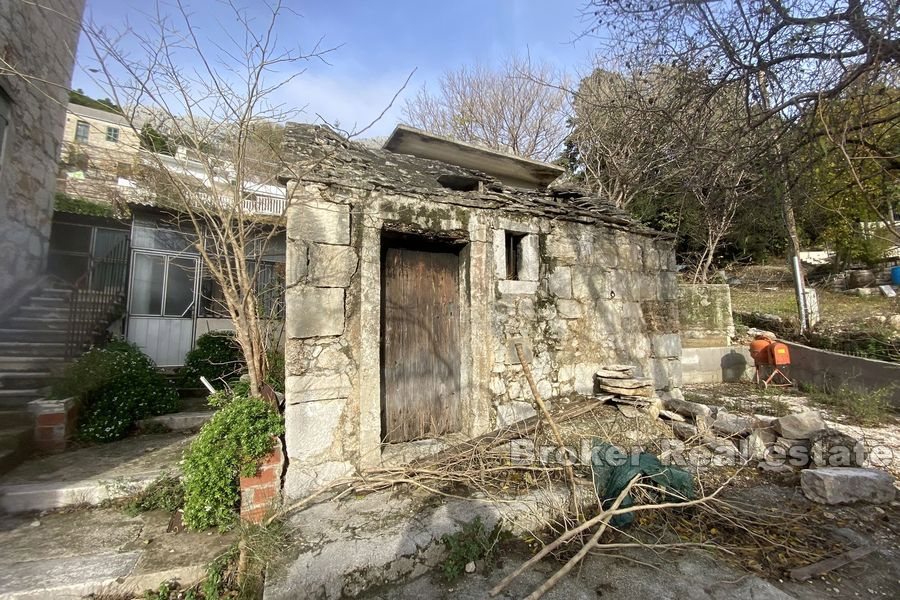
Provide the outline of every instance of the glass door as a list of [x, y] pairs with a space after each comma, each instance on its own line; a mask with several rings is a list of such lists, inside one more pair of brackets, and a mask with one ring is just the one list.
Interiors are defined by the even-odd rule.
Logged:
[[171, 254], [135, 250], [133, 254], [128, 330], [128, 339], [138, 345], [160, 366], [181, 366], [186, 352], [190, 350], [193, 344], [195, 303], [197, 294], [199, 262], [197, 257], [180, 254]]

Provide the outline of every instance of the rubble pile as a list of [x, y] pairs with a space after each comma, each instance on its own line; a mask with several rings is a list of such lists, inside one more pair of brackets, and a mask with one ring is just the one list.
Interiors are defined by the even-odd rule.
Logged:
[[654, 419], [659, 415], [662, 404], [655, 391], [653, 379], [634, 376], [636, 366], [626, 365], [608, 365], [597, 371], [594, 376], [594, 388], [595, 396], [607, 403], [617, 405], [626, 416], [634, 416], [636, 409], [648, 412]]

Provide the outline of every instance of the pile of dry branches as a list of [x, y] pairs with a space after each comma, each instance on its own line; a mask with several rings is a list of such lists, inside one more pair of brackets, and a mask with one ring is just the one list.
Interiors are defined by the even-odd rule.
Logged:
[[[688, 548], [715, 550], [738, 566], [771, 576], [838, 552], [837, 545], [814, 532], [815, 515], [786, 512], [783, 505], [762, 506], [757, 502], [740, 501], [741, 491], [735, 491], [737, 479], [752, 472], [744, 469], [695, 472], [695, 498], [682, 498], [669, 489], [662, 489], [649, 478], [637, 477], [605, 508], [594, 492], [589, 464], [581, 467], [577, 482], [578, 508], [558, 509], [553, 517], [544, 516], [540, 551], [493, 588], [496, 596], [518, 576], [548, 556], [562, 563], [555, 573], [527, 597], [533, 600], [542, 596], [590, 554], [607, 554], [640, 547], [655, 553]], [[587, 436], [620, 443], [651, 420], [618, 418], [615, 410], [591, 398], [581, 398], [558, 404], [554, 411], [461, 443], [432, 456], [403, 465], [373, 469], [355, 477], [341, 480], [282, 511], [291, 511], [307, 505], [326, 494], [333, 499], [391, 489], [407, 487], [446, 497], [479, 497], [494, 503], [514, 502], [531, 491], [557, 489], [569, 479], [564, 463], [511, 460], [510, 443], [527, 437], [536, 447], [557, 445], [562, 435], [564, 444], [573, 444], [573, 436]], [[631, 528], [617, 528], [611, 522], [614, 516], [633, 513], [635, 520]], [[622, 509], [621, 502], [630, 494], [635, 504]], [[652, 453], [653, 443], [644, 443]]]

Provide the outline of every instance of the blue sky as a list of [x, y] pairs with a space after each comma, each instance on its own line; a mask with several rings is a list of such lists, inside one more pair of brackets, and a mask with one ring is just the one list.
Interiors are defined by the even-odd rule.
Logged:
[[[339, 121], [344, 129], [373, 120], [387, 105], [413, 69], [417, 70], [412, 80], [391, 111], [368, 134], [385, 136], [401, 118], [400, 107], [405, 97], [414, 95], [423, 84], [434, 85], [442, 71], [478, 61], [495, 65], [509, 55], [526, 53], [573, 74], [585, 71], [590, 64], [594, 45], [590, 39], [574, 41], [583, 27], [580, 9], [584, 0], [407, 0], [389, 1], [339, 0], [310, 2], [286, 0], [288, 5], [300, 16], [287, 16], [278, 31], [280, 42], [298, 44], [305, 49], [324, 36], [324, 46], [341, 46], [328, 56], [328, 65], [318, 62], [308, 63], [305, 73], [280, 92], [278, 100], [292, 107], [306, 109], [300, 120], [315, 121], [317, 112], [331, 122]], [[87, 0], [86, 18], [98, 25], [121, 29], [126, 23], [141, 32], [147, 19], [140, 11], [151, 10], [148, 0]], [[217, 0], [184, 0], [194, 14], [193, 22], [200, 25], [200, 34], [221, 40], [222, 29], [232, 32], [237, 28]], [[93, 95], [103, 95], [84, 68], [76, 68], [72, 86]], [[91, 47], [82, 40], [79, 49], [79, 65], [88, 66]], [[257, 0], [236, 0], [252, 7]]]

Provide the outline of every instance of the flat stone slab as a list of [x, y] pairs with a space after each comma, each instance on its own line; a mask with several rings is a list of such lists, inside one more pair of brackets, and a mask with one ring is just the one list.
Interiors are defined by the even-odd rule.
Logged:
[[117, 509], [86, 509], [77, 511], [25, 517], [16, 515], [0, 516], [0, 600], [63, 599], [79, 599], [89, 593], [102, 591], [140, 594], [146, 589], [156, 588], [164, 581], [176, 579], [183, 585], [192, 585], [204, 576], [207, 564], [226, 550], [236, 540], [236, 534], [202, 533], [192, 532], [166, 533], [170, 514], [152, 511], [132, 518]]
[[893, 478], [888, 472], [874, 469], [843, 467], [828, 467], [816, 469], [806, 469], [801, 474], [801, 488], [805, 496], [812, 501], [825, 504], [843, 504], [861, 501], [879, 504], [891, 502], [896, 495]]
[[285, 556], [285, 564], [272, 569], [266, 579], [265, 600], [333, 599], [356, 596], [371, 587], [423, 574], [436, 565], [443, 556], [442, 536], [456, 532], [479, 516], [488, 530], [502, 518], [507, 529], [520, 532], [538, 525], [542, 510], [546, 515], [561, 509], [566, 503], [565, 487], [549, 491], [539, 490], [528, 496], [500, 504], [474, 499], [437, 499], [420, 492], [397, 494], [387, 491], [361, 497], [317, 504], [292, 516], [288, 524], [295, 542], [293, 556]]
[[0, 511], [13, 512], [50, 509], [79, 504], [97, 504], [103, 500], [129, 495], [165, 472], [177, 473], [183, 453], [194, 436], [181, 433], [136, 436], [116, 442], [88, 447], [28, 460], [0, 478]]

